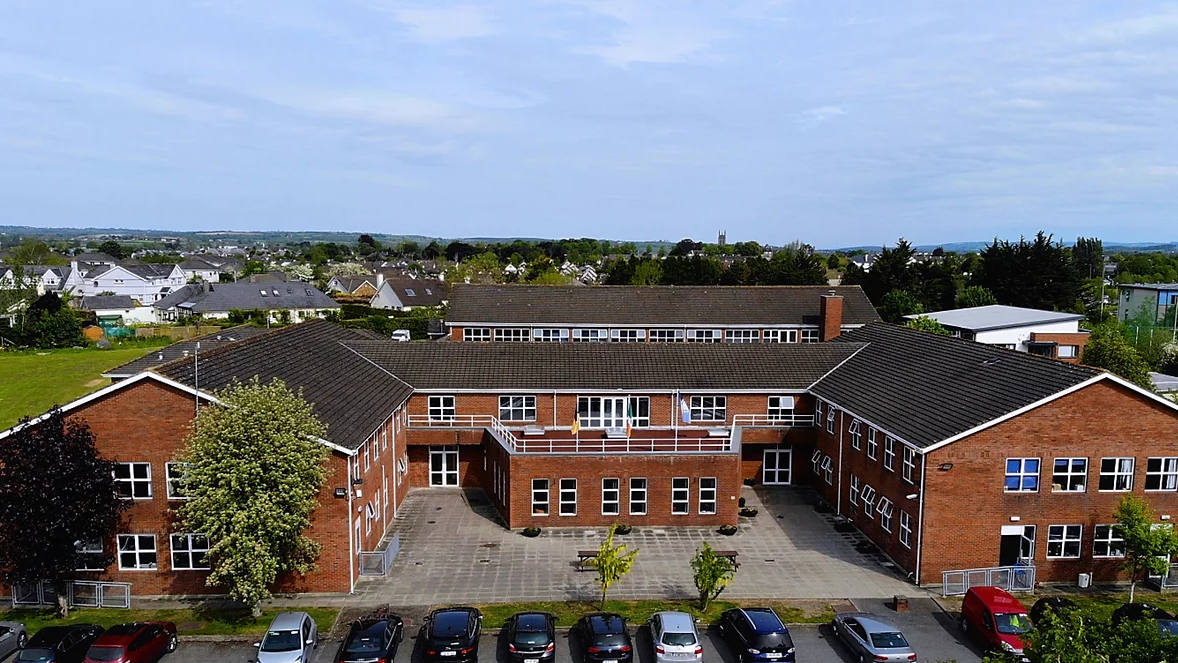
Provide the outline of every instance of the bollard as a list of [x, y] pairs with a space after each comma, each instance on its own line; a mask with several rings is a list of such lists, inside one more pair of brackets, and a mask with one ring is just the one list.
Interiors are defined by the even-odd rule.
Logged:
[[894, 608], [896, 612], [908, 612], [909, 608], [908, 598], [903, 595], [894, 595]]

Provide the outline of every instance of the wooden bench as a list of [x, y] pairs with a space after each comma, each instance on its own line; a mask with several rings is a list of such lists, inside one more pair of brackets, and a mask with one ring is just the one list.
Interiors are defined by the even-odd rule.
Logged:
[[577, 553], [578, 559], [578, 571], [582, 571], [586, 570], [586, 562], [593, 560], [598, 556], [598, 550], [582, 550]]
[[732, 564], [734, 569], [739, 569], [740, 565], [738, 558], [739, 553], [734, 550], [715, 550], [714, 554], [720, 557], [727, 558]]

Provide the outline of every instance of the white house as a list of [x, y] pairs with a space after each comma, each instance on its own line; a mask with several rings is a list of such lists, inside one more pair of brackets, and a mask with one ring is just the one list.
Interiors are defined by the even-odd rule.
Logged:
[[1004, 348], [1076, 362], [1079, 358], [1088, 337], [1088, 332], [1079, 329], [1078, 323], [1087, 317], [1081, 314], [1048, 311], [1001, 305], [991, 305], [904, 316], [908, 319], [927, 317], [936, 320], [954, 336]]
[[135, 300], [126, 295], [80, 297], [78, 309], [88, 311], [92, 311], [98, 319], [119, 320], [123, 325], [140, 324], [149, 324], [157, 322], [155, 309], [150, 306], [139, 305]]
[[[144, 264], [140, 265], [126, 265], [102, 266], [87, 271], [72, 290], [74, 296], [86, 297], [106, 293], [129, 296], [141, 304], [150, 305], [158, 301], [186, 283], [187, 279], [182, 269], [177, 265]], [[77, 271], [77, 262], [71, 266]]]
[[445, 303], [444, 284], [438, 281], [407, 278], [386, 278], [379, 272], [376, 277], [378, 282], [376, 294], [370, 299], [370, 307], [408, 311], [415, 308], [440, 306]]
[[193, 256], [179, 263], [179, 267], [183, 271], [186, 282], [195, 279], [217, 283], [223, 270], [199, 256]]
[[169, 322], [195, 315], [212, 319], [227, 319], [232, 311], [265, 311], [270, 321], [279, 321], [285, 311], [291, 321], [295, 322], [324, 316], [328, 311], [339, 311], [341, 305], [314, 288], [305, 283], [260, 283], [243, 281], [234, 283], [207, 283], [185, 285], [153, 304], [159, 321]]

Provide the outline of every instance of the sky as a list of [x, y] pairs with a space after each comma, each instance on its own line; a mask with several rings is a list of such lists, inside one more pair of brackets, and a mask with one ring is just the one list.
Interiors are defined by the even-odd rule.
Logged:
[[900, 237], [923, 243], [1015, 238], [1044, 229], [1070, 241], [1081, 234], [1119, 242], [1174, 241], [1178, 193], [1178, 4], [1152, 2], [901, 0], [431, 0], [160, 0], [84, 2], [4, 0], [0, 19], [0, 225], [144, 228], [171, 230], [337, 230], [451, 237], [594, 237], [630, 240], [727, 238], [777, 244], [799, 239], [820, 247], [891, 243]]

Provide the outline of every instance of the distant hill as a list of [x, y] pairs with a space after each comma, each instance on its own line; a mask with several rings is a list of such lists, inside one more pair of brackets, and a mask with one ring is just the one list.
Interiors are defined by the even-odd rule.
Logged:
[[[1178, 252], [1178, 242], [1160, 243], [1123, 243], [1103, 241], [1106, 253], [1125, 252], [1158, 252], [1169, 253]], [[965, 253], [972, 252], [979, 252], [991, 244], [992, 240], [975, 242], [954, 242], [942, 244], [928, 244], [914, 245], [914, 250], [922, 252], [930, 252], [937, 248], [941, 248], [947, 252]], [[819, 249], [824, 253], [839, 251], [846, 253], [860, 251], [875, 253], [881, 251], [881, 245], [861, 245], [859, 246], [843, 247], [832, 249]]]

